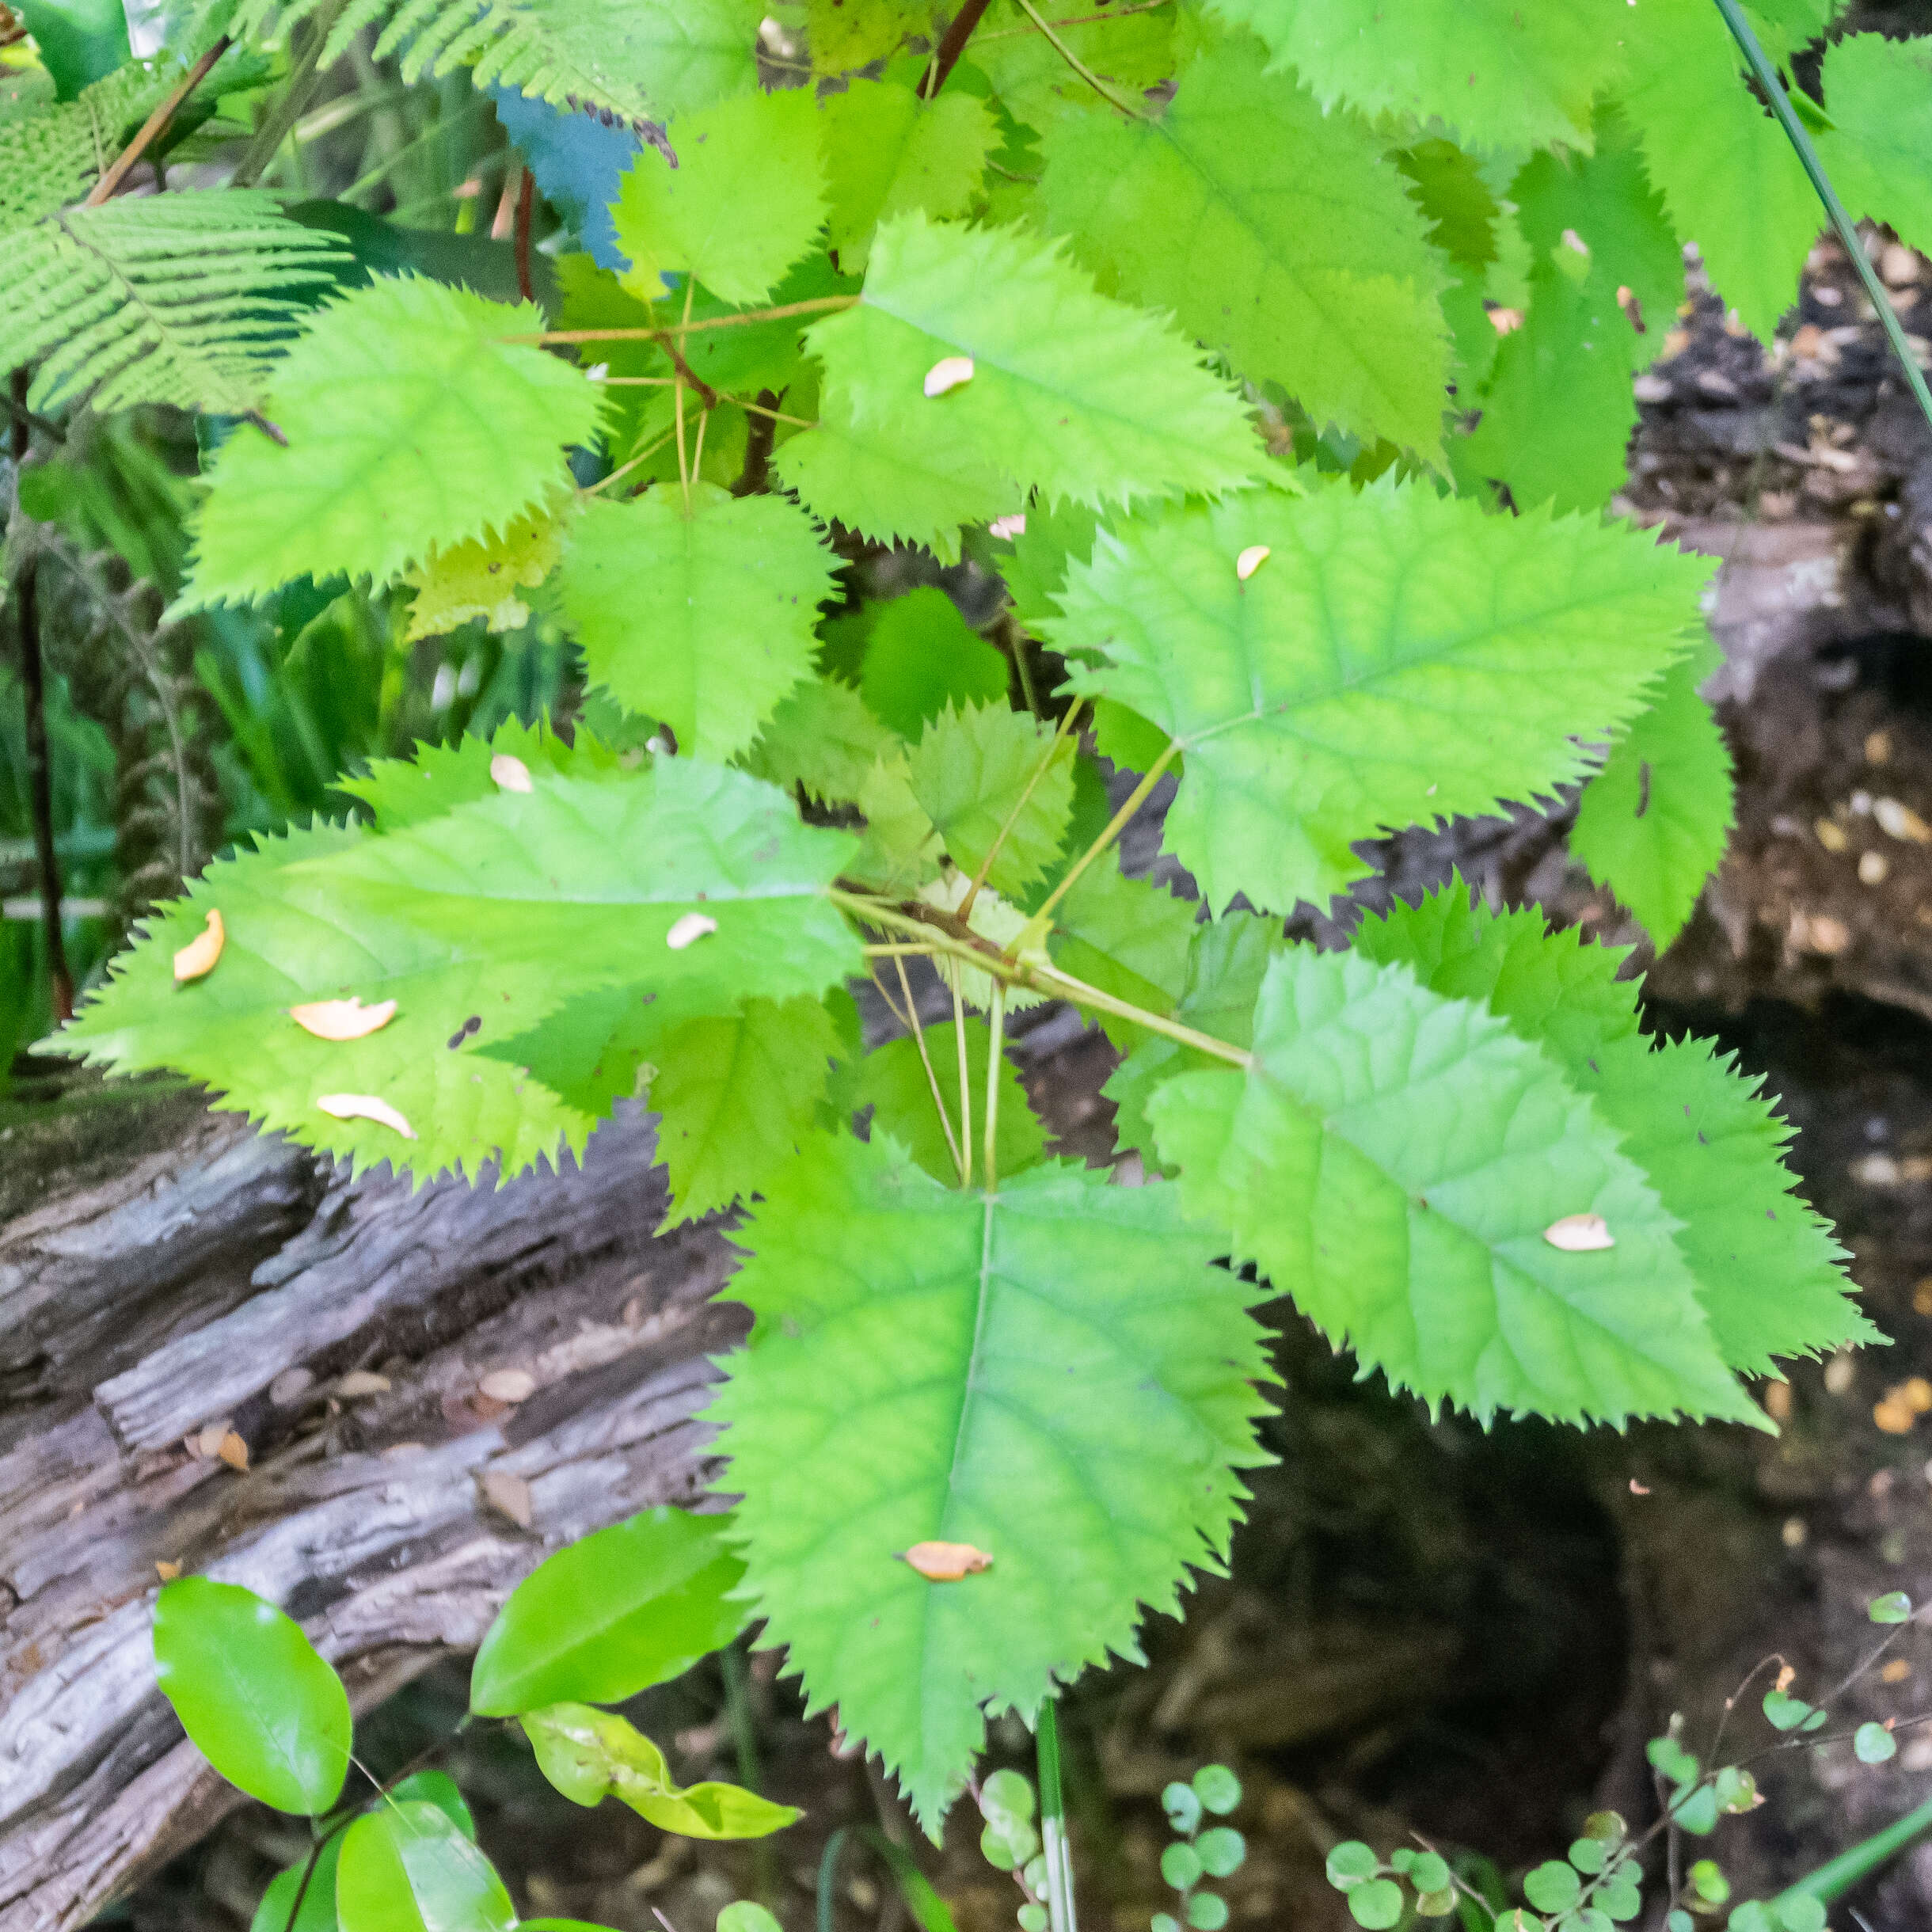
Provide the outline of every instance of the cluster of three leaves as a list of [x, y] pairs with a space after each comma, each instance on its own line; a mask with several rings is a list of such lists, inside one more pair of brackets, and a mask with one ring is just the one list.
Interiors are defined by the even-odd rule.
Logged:
[[[590, 1706], [620, 1702], [680, 1674], [740, 1632], [745, 1613], [732, 1595], [744, 1573], [721, 1536], [728, 1521], [660, 1507], [589, 1537], [548, 1561], [513, 1592], [487, 1634], [472, 1675], [471, 1710], [481, 1716], [518, 1716], [547, 1775], [567, 1797], [591, 1805], [610, 1791], [664, 1830], [700, 1838], [760, 1837], [793, 1821], [797, 1812], [728, 1784], [677, 1787], [656, 1748], [618, 1716]], [[337, 1808], [350, 1762], [351, 1713], [342, 1681], [287, 1615], [244, 1587], [196, 1576], [165, 1585], [156, 1603], [154, 1640], [158, 1681], [203, 1755], [241, 1789], [278, 1809], [319, 1818]], [[474, 1824], [452, 1781], [432, 1771], [411, 1774], [360, 1818], [338, 1817], [308, 1861], [272, 1883], [257, 1922], [281, 1927], [301, 1900], [298, 1926], [320, 1932], [459, 1922], [504, 1932], [515, 1920], [507, 1891], [474, 1843]]]

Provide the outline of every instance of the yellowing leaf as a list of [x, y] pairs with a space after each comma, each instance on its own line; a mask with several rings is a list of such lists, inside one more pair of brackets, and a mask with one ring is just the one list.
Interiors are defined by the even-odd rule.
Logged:
[[405, 572], [402, 580], [417, 591], [410, 611], [405, 641], [447, 633], [480, 616], [489, 631], [511, 631], [529, 622], [530, 609], [518, 591], [540, 585], [562, 554], [562, 527], [557, 518], [546, 512], [519, 515], [502, 534], [466, 541], [446, 550], [434, 550], [424, 561]]

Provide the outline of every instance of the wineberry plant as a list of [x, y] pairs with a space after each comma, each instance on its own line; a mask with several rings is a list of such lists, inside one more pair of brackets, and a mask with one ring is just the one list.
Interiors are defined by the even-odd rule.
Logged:
[[[1808, 141], [1795, 153], [1711, 0], [1098, 0], [1062, 17], [1044, 0], [206, 0], [169, 52], [0, 122], [0, 214], [15, 269], [0, 335], [26, 423], [158, 401], [202, 413], [206, 461], [180, 616], [345, 586], [409, 603], [413, 635], [542, 618], [579, 652], [593, 708], [344, 775], [352, 809], [233, 850], [152, 915], [63, 1040], [115, 1072], [173, 1068], [261, 1124], [351, 1163], [490, 1184], [576, 1155], [619, 1101], [655, 1112], [675, 1223], [727, 1210], [752, 1326], [711, 1402], [721, 1508], [684, 1555], [671, 1527], [539, 1572], [478, 1660], [477, 1712], [519, 1717], [547, 1775], [582, 1802], [611, 1792], [681, 1831], [768, 1826], [746, 1793], [675, 1789], [656, 1750], [603, 1708], [751, 1625], [937, 1831], [1002, 1712], [1052, 1732], [1054, 1695], [1225, 1562], [1260, 1446], [1271, 1295], [1429, 1409], [1618, 1427], [1644, 1417], [1770, 1425], [1744, 1381], [1872, 1337], [1829, 1233], [1796, 1194], [1772, 1105], [1708, 1043], [1646, 1036], [1623, 953], [1447, 885], [1325, 951], [1284, 937], [1297, 906], [1329, 909], [1371, 873], [1371, 841], [1580, 789], [1571, 850], [1663, 946], [1687, 921], [1731, 822], [1729, 765], [1700, 686], [1711, 565], [1608, 514], [1645, 365], [1684, 299], [1687, 244], [1744, 328], [1770, 335], [1820, 222], [1806, 162], [1826, 166], [1852, 212], [1932, 242], [1932, 70], [1913, 44], [1832, 33], [1830, 0], [1731, 9]], [[411, 272], [375, 276], [257, 187], [118, 196], [116, 169], [294, 35], [310, 71], [370, 32], [409, 80], [462, 70], [497, 91], [565, 236], [547, 310]], [[1120, 1052], [1115, 1170], [1052, 1158], [1006, 1050], [1013, 1015], [1051, 999], [1096, 1018]], [[175, 1689], [182, 1650], [300, 1637], [191, 1579], [162, 1596], [157, 1649]], [[999, 614], [976, 630], [939, 588], [866, 598], [853, 560], [889, 546], [1003, 584]], [[343, 1836], [337, 1888], [417, 1881], [396, 1816], [442, 1844], [433, 1793], [357, 1824]], [[1174, 1860], [1181, 1918], [1207, 1926], [1234, 1839], [1216, 1826]], [[1188, 896], [1122, 869], [1120, 834], [1165, 784], [1161, 836]], [[261, 1795], [320, 1815], [337, 1799], [318, 1759]], [[217, 1687], [177, 1701], [199, 1738], [247, 1705]], [[852, 989], [870, 981], [904, 1036], [868, 1042]], [[325, 1758], [346, 1762], [347, 1706], [318, 1683]], [[1036, 1897], [1071, 1926], [1051, 1830]], [[640, 139], [585, 147], [586, 111]]]

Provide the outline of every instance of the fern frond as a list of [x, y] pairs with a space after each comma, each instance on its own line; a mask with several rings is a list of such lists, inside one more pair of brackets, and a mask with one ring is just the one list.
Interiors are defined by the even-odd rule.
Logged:
[[[469, 67], [477, 88], [500, 83], [551, 103], [602, 108], [654, 124], [755, 86], [757, 37], [764, 10], [762, 0], [351, 0], [332, 22], [321, 60], [332, 63], [367, 27], [382, 22], [375, 56], [400, 55], [401, 75], [409, 84]], [[220, 29], [241, 39], [285, 34], [291, 25], [321, 11], [322, 0], [212, 0], [197, 17], [197, 32]]]
[[119, 152], [127, 138], [167, 93], [170, 82], [154, 67], [138, 63], [122, 68], [84, 89], [74, 100], [0, 123], [0, 236], [31, 225], [55, 210], [83, 197]]
[[29, 406], [44, 411], [91, 397], [101, 410], [154, 401], [215, 412], [245, 413], [257, 403], [268, 364], [314, 291], [329, 287], [348, 259], [335, 235], [287, 220], [268, 194], [232, 191], [110, 202], [102, 207], [57, 209], [13, 238], [8, 306], [0, 314], [0, 367], [38, 363]]

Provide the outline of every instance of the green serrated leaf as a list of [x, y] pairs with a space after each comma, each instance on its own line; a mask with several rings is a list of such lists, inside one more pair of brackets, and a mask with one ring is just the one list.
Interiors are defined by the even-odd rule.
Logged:
[[[888, 1143], [822, 1141], [775, 1181], [739, 1237], [751, 1257], [732, 1281], [757, 1322], [709, 1413], [722, 1424], [751, 1590], [816, 1709], [835, 1698], [846, 1733], [880, 1752], [934, 1831], [984, 1738], [983, 1706], [1031, 1715], [1053, 1683], [1113, 1651], [1132, 1657], [1141, 1605], [1175, 1611], [1188, 1565], [1221, 1562], [1244, 1493], [1236, 1470], [1264, 1459], [1253, 1439], [1262, 1338], [1246, 1309], [1254, 1291], [1210, 1265], [1214, 1242], [1186, 1227], [1170, 1189], [1121, 1189], [1065, 1164], [1002, 1181], [995, 1197], [939, 1187]], [[955, 1583], [930, 1582], [899, 1555], [929, 1538], [968, 1543], [992, 1557], [990, 1569]]]
[[[1048, 641], [1076, 660], [1067, 688], [1114, 698], [1181, 741], [1188, 763], [1163, 835], [1217, 911], [1242, 892], [1252, 903], [1287, 911], [1301, 899], [1320, 904], [1370, 869], [1352, 848], [1386, 830], [1532, 797], [1584, 774], [1587, 755], [1576, 735], [1613, 728], [1637, 713], [1646, 688], [1701, 630], [1698, 596], [1710, 567], [1635, 531], [1582, 518], [1490, 517], [1474, 504], [1386, 481], [1359, 492], [1333, 485], [1299, 500], [1262, 491], [1138, 522], [1097, 538], [1092, 564], [1073, 568]], [[1259, 546], [1265, 556], [1244, 581], [1236, 560]]]
[[839, 74], [868, 64], [893, 52], [909, 35], [930, 33], [936, 10], [932, 0], [807, 0], [807, 36], [816, 72]]
[[1008, 534], [990, 554], [1006, 586], [1016, 621], [1030, 630], [1057, 613], [1056, 595], [1063, 584], [1070, 558], [1084, 561], [1090, 554], [1097, 519], [1093, 512], [1085, 505], [1067, 503], [1052, 509], [1038, 503], [1004, 527]]
[[592, 440], [599, 418], [599, 391], [563, 361], [505, 337], [542, 329], [543, 315], [533, 304], [505, 306], [419, 277], [378, 281], [325, 306], [279, 366], [264, 409], [287, 443], [244, 424], [216, 456], [194, 530], [196, 553], [181, 602], [186, 609], [253, 599], [302, 575], [344, 574], [385, 582], [434, 551], [500, 532], [570, 485], [563, 446]]
[[916, 741], [949, 705], [991, 705], [1006, 696], [1010, 677], [1006, 658], [967, 624], [951, 598], [936, 585], [918, 586], [877, 607], [860, 671], [860, 691], [869, 709], [903, 739]]
[[1928, 139], [1928, 115], [1932, 113], [1932, 53], [1922, 40], [1894, 40], [1875, 32], [1837, 38], [1825, 52], [1821, 78], [1826, 101], [1837, 126], [1816, 137], [1820, 158], [1848, 210], [1888, 223], [1909, 246], [1932, 246], [1932, 139]]
[[[1252, 1044], [1253, 1015], [1268, 965], [1285, 944], [1280, 921], [1247, 913], [1228, 912], [1219, 919], [1196, 925], [1190, 935], [1180, 998], [1171, 1008], [1171, 1016], [1209, 1036], [1244, 1049]], [[1101, 1090], [1116, 1107], [1116, 1135], [1122, 1147], [1139, 1150], [1150, 1162], [1154, 1158], [1154, 1135], [1147, 1115], [1147, 1105], [1161, 1084], [1179, 1071], [1212, 1069], [1216, 1063], [1206, 1053], [1158, 1034], [1140, 1038]]]
[[856, 801], [876, 760], [891, 753], [899, 744], [895, 734], [879, 721], [854, 689], [835, 678], [811, 678], [795, 686], [779, 703], [759, 737], [740, 761], [752, 774], [786, 788], [798, 786], [819, 803]]
[[156, 1681], [196, 1746], [222, 1775], [249, 1796], [282, 1812], [313, 1816], [329, 1811], [341, 1789], [348, 1767], [352, 1723], [347, 1694], [339, 1676], [291, 1617], [251, 1590], [193, 1576], [165, 1584], [155, 1603], [153, 1641]]
[[671, 120], [666, 134], [678, 158], [675, 168], [662, 153], [646, 146], [624, 177], [611, 211], [618, 243], [633, 262], [626, 284], [647, 302], [662, 299], [665, 276], [687, 272], [726, 303], [752, 304], [763, 301], [787, 269], [808, 253], [825, 219], [824, 182], [816, 101], [809, 88], [743, 93]]
[[1680, 238], [1697, 243], [1713, 284], [1748, 329], [1767, 341], [1795, 296], [1803, 261], [1823, 222], [1822, 211], [1795, 154], [1743, 78], [1740, 55], [1719, 13], [1702, 0], [1649, 0], [1622, 23], [1629, 72], [1620, 97], [1632, 127], [1641, 139], [1646, 165]]
[[517, 1919], [509, 1893], [487, 1858], [437, 1805], [420, 1801], [392, 1802], [356, 1821], [344, 1836], [337, 1877], [337, 1902], [341, 1932], [446, 1932], [459, 1926], [466, 1932], [509, 1932]]
[[1124, 295], [1173, 312], [1184, 325], [1253, 380], [1281, 382], [1315, 419], [1371, 438], [1380, 434], [1429, 456], [1439, 451], [1447, 370], [1447, 337], [1439, 306], [1443, 266], [1425, 241], [1422, 217], [1367, 127], [1323, 109], [1290, 78], [1263, 73], [1260, 48], [1242, 36], [1208, 48], [1186, 70], [1160, 120], [1069, 116], [1046, 135], [1044, 193], [1049, 223]]
[[[1014, 120], [1044, 131], [1069, 110], [1098, 109], [1090, 86], [1040, 29], [1033, 17], [1012, 0], [998, 0], [970, 42], [968, 51]], [[1063, 46], [1113, 91], [1128, 99], [1173, 75], [1178, 10], [1170, 5], [1129, 10], [1085, 8], [1041, 10]]]
[[1721, 729], [1696, 687], [1710, 667], [1715, 649], [1684, 660], [1668, 671], [1649, 709], [1639, 715], [1614, 744], [1603, 770], [1584, 787], [1570, 839], [1572, 851], [1644, 924], [1660, 952], [1668, 947], [1695, 908], [1706, 881], [1721, 860], [1734, 817], [1731, 760]]
[[[1248, 1071], [1185, 1073], [1164, 1084], [1149, 1105], [1160, 1153], [1178, 1169], [1188, 1210], [1230, 1230], [1237, 1258], [1253, 1260], [1336, 1341], [1428, 1401], [1451, 1401], [1477, 1414], [1531, 1413], [1578, 1423], [1683, 1413], [1768, 1425], [1722, 1362], [1673, 1235], [1676, 1223], [1588, 1100], [1568, 1085], [1558, 1065], [1474, 1000], [1443, 998], [1420, 985], [1408, 968], [1294, 946], [1269, 965], [1255, 1014], [1253, 1063]], [[1615, 1245], [1590, 1253], [1559, 1248], [1546, 1231], [1579, 1214], [1601, 1216]]]
[[827, 386], [816, 425], [785, 442], [776, 452], [773, 467], [782, 482], [821, 521], [838, 523], [877, 542], [924, 546], [944, 565], [959, 561], [961, 525], [985, 522], [1015, 508], [1021, 493], [1010, 478], [990, 462], [960, 460], [955, 448], [906, 436], [898, 425], [858, 420], [847, 392]]
[[470, 1707], [485, 1716], [510, 1715], [563, 1701], [618, 1703], [681, 1674], [703, 1656], [732, 1641], [744, 1625], [744, 1608], [728, 1599], [742, 1579], [742, 1565], [721, 1535], [725, 1519], [661, 1505], [581, 1538], [547, 1559], [516, 1588], [488, 1630], [473, 1666]]
[[838, 1043], [830, 1017], [818, 999], [801, 998], [782, 1002], [755, 998], [738, 1014], [690, 1019], [650, 1048], [657, 1070], [650, 1087], [651, 1105], [662, 1115], [657, 1150], [668, 1169], [672, 1197], [667, 1226], [698, 1219], [762, 1186], [766, 1177], [793, 1154], [812, 1130]]
[[900, 893], [916, 888], [938, 869], [938, 839], [911, 788], [907, 754], [896, 750], [876, 761], [862, 784], [856, 803], [867, 824], [861, 847], [848, 867], [849, 876], [877, 889]]
[[823, 105], [823, 134], [830, 191], [829, 245], [846, 271], [862, 274], [869, 257], [871, 237], [878, 222], [915, 208], [938, 219], [964, 215], [971, 204], [998, 131], [987, 104], [958, 91], [946, 92], [929, 102], [897, 81], [855, 81], [844, 93], [829, 96]]
[[[88, 1059], [123, 1071], [169, 1065], [217, 1089], [224, 1105], [365, 1166], [387, 1159], [425, 1179], [447, 1166], [474, 1176], [494, 1161], [504, 1177], [567, 1144], [580, 1150], [595, 1120], [561, 1097], [599, 1042], [565, 1025], [574, 1002], [599, 995], [631, 1006], [648, 996], [652, 1023], [664, 1030], [693, 1015], [734, 1011], [741, 998], [818, 994], [858, 967], [857, 944], [823, 894], [855, 844], [850, 835], [803, 827], [782, 794], [742, 774], [680, 757], [637, 770], [524, 768], [531, 790], [508, 789], [382, 832], [321, 826], [216, 865], [162, 911], [66, 1036]], [[289, 1017], [291, 1006], [345, 998], [398, 1004], [389, 1021], [360, 1039], [318, 1039]], [[214, 971], [183, 986], [173, 979], [171, 955], [201, 930], [211, 908], [222, 912], [226, 943]], [[322, 1100], [375, 1099], [400, 1115], [411, 1137], [379, 1116], [335, 1116]]]
[[[1157, 884], [1122, 876], [1116, 850], [1083, 873], [1056, 909], [1057, 928], [1049, 946], [1056, 965], [1078, 979], [1160, 1015], [1171, 1014], [1186, 991], [1198, 908]], [[1131, 1022], [1101, 1015], [1109, 1036], [1124, 1052], [1148, 1035]]]
[[[1158, 318], [1101, 296], [1056, 245], [1015, 229], [973, 229], [933, 222], [915, 211], [880, 225], [861, 303], [814, 325], [807, 341], [825, 365], [827, 397], [842, 397], [852, 420], [918, 449], [922, 462], [970, 477], [1004, 474], [1014, 485], [1010, 505], [1030, 489], [1097, 505], [1166, 495], [1226, 490], [1261, 474], [1265, 459], [1234, 394], [1207, 373], [1194, 348]], [[963, 357], [972, 372], [929, 397], [927, 378], [942, 363], [957, 377]]]
[[1061, 850], [1073, 802], [1074, 740], [1001, 702], [945, 709], [930, 723], [908, 758], [908, 778], [913, 792], [955, 865], [974, 877], [991, 856], [986, 877], [994, 888], [1010, 897], [1019, 895], [1044, 875]]
[[1634, 982], [1615, 977], [1623, 953], [1546, 930], [1533, 911], [1490, 915], [1458, 885], [1362, 924], [1356, 948], [1365, 959], [1405, 963], [1437, 995], [1478, 1001], [1557, 1062], [1645, 1172], [1677, 1227], [1675, 1246], [1693, 1276], [1718, 1351], [1738, 1374], [1778, 1374], [1778, 1360], [1880, 1339], [1847, 1295], [1843, 1251], [1799, 1198], [1780, 1154], [1792, 1131], [1756, 1093], [1759, 1080], [1742, 1078], [1704, 1042], [1689, 1038], [1652, 1051], [1640, 1031]]
[[562, 612], [584, 650], [588, 675], [627, 709], [671, 724], [681, 751], [712, 759], [727, 759], [749, 745], [782, 697], [812, 671], [819, 606], [834, 590], [836, 560], [807, 515], [781, 496], [734, 496], [713, 484], [695, 483], [687, 504], [678, 491], [662, 485], [629, 504], [592, 500], [580, 518], [557, 580]]
[[1618, 0], [1588, 0], [1564, 7], [1523, 7], [1510, 0], [1483, 0], [1451, 7], [1437, 0], [1210, 0], [1212, 10], [1227, 20], [1251, 27], [1271, 48], [1276, 65], [1292, 67], [1328, 108], [1344, 101], [1370, 113], [1398, 113], [1418, 123], [1439, 119], [1475, 146], [1507, 148], [1558, 142], [1588, 146], [1592, 97], [1618, 73], [1619, 47], [1629, 29]]
[[708, 1781], [686, 1789], [675, 1786], [660, 1748], [622, 1717], [576, 1702], [565, 1702], [524, 1714], [519, 1719], [545, 1776], [564, 1796], [579, 1805], [594, 1808], [605, 1795], [615, 1797], [661, 1831], [705, 1841], [765, 1837], [797, 1820], [803, 1813], [727, 1783]]
[[[961, 1106], [960, 1030], [950, 1021], [923, 1028], [926, 1058], [922, 1059], [918, 1042], [908, 1035], [888, 1042], [858, 1062], [854, 1107], [873, 1107], [872, 1136], [889, 1135], [933, 1178], [948, 1186], [956, 1185], [960, 1171], [937, 1109], [943, 1104], [956, 1143], [963, 1119], [969, 1114], [973, 1128], [972, 1150], [976, 1169], [980, 1162], [985, 1068], [992, 1038], [989, 1025], [975, 1015], [964, 1022], [965, 1109]], [[1045, 1157], [1045, 1135], [1015, 1066], [1002, 1057], [995, 1149], [998, 1175], [1007, 1178], [1037, 1166]]]

